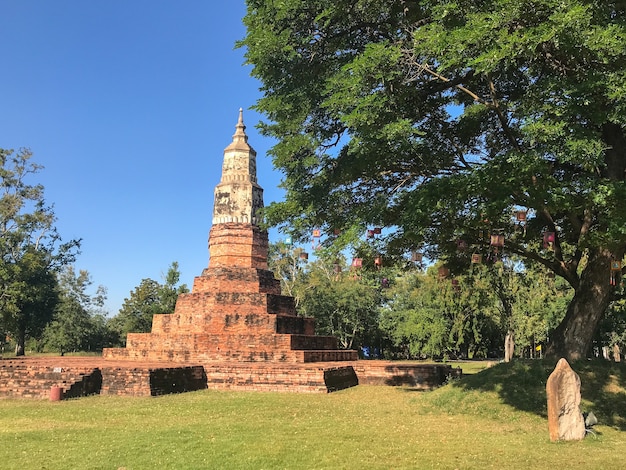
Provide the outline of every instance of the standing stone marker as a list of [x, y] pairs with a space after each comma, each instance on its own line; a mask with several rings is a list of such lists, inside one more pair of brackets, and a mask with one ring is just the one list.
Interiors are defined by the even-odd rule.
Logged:
[[580, 391], [580, 377], [571, 368], [566, 359], [561, 358], [546, 383], [548, 423], [549, 431], [551, 441], [566, 440], [582, 440], [585, 435], [585, 428], [584, 419], [580, 409], [581, 396]]

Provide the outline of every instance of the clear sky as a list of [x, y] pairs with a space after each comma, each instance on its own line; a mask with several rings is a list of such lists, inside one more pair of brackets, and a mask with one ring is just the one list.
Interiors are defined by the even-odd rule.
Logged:
[[258, 180], [265, 191], [265, 204], [283, 197], [277, 187], [281, 179], [266, 153], [272, 142], [259, 136], [255, 128], [262, 116], [248, 109], [260, 96], [259, 83], [250, 77], [250, 67], [244, 66], [243, 50], [234, 49], [234, 42], [246, 35], [241, 20], [245, 13], [245, 0], [217, 1], [201, 0], [0, 0], [0, 59], [0, 147], [17, 149], [25, 146], [34, 152], [34, 161], [46, 167], [30, 182], [44, 184], [47, 202], [54, 204], [59, 232], [64, 239], [82, 238], [82, 249], [75, 268], [89, 270], [95, 284], [108, 288], [108, 314], [115, 315], [125, 299], [144, 277], [161, 281], [171, 261], [179, 261], [182, 281], [189, 286], [208, 264], [208, 234], [211, 223], [214, 187], [219, 181], [224, 148], [230, 143], [237, 121], [239, 108], [243, 108], [249, 142], [257, 151]]

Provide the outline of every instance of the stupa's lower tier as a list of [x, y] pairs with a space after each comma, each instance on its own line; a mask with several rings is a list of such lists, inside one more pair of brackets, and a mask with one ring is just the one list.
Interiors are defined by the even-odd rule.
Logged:
[[294, 298], [280, 295], [280, 282], [275, 279], [271, 271], [252, 267], [229, 267], [220, 266], [206, 268], [202, 275], [195, 278], [192, 293], [179, 295], [174, 314], [158, 314], [153, 317], [151, 333], [128, 333], [126, 348], [106, 348], [102, 354], [105, 359], [119, 359], [135, 361], [161, 361], [206, 364], [225, 361], [244, 362], [308, 363], [315, 362], [354, 361], [358, 358], [357, 351], [339, 349], [335, 337], [315, 335], [314, 318], [296, 316]]
[[102, 356], [106, 359], [117, 359], [147, 361], [161, 361], [204, 364], [216, 361], [258, 362], [263, 361], [297, 363], [340, 361], [354, 361], [358, 359], [356, 351], [337, 349], [336, 338], [326, 336], [313, 336], [290, 334], [223, 334], [204, 334], [196, 333], [171, 336], [167, 334], [141, 333], [132, 333], [128, 335], [126, 348], [106, 348]]

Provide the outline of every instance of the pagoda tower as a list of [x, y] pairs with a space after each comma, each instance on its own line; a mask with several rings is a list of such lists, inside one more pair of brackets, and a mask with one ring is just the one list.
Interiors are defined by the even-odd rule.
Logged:
[[[263, 206], [263, 191], [256, 178], [256, 151], [249, 145], [241, 109], [231, 144], [224, 151], [221, 182], [215, 187], [212, 226], [209, 236], [209, 265], [194, 281], [191, 293], [179, 295], [174, 313], [154, 315], [151, 333], [128, 333], [126, 348], [108, 348], [102, 353], [105, 359], [164, 361], [204, 365], [209, 383], [231, 383], [230, 388], [239, 388], [235, 385], [240, 380], [249, 385], [268, 385], [270, 389], [301, 389], [331, 382], [330, 390], [356, 385], [357, 379], [351, 365], [336, 361], [357, 361], [357, 351], [338, 349], [336, 337], [314, 335], [314, 318], [301, 317], [296, 314], [294, 298], [281, 295], [280, 283], [268, 269], [268, 233], [259, 226], [259, 211]], [[278, 366], [305, 364], [324, 363], [312, 368], [282, 369]], [[256, 364], [253, 368], [244, 365]]]

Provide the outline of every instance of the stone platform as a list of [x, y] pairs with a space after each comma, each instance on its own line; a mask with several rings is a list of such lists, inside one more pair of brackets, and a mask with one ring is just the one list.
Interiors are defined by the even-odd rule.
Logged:
[[147, 397], [205, 389], [248, 391], [276, 391], [318, 393], [327, 393], [360, 384], [373, 385], [402, 386], [423, 390], [432, 389], [442, 384], [451, 376], [460, 376], [461, 371], [447, 365], [368, 360], [345, 362], [322, 362], [309, 364], [253, 362], [248, 363], [216, 362], [203, 365], [168, 362], [124, 361], [107, 360], [99, 357], [51, 357], [0, 359], [0, 398], [25, 398], [48, 399], [52, 387], [62, 387], [62, 398], [86, 396], [92, 394]]

